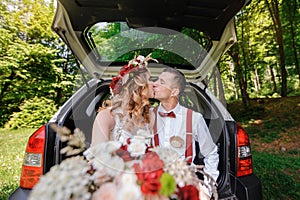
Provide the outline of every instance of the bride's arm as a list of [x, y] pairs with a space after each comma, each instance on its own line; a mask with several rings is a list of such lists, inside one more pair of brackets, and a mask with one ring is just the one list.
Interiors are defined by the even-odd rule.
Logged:
[[115, 124], [114, 118], [113, 117], [110, 111], [111, 110], [107, 108], [102, 110], [97, 114], [97, 115], [93, 124], [92, 137], [91, 146], [93, 146], [102, 142], [104, 142], [109, 141], [109, 137], [110, 133], [113, 128]]
[[152, 108], [150, 111], [150, 118], [151, 120], [150, 121], [149, 128], [151, 132], [152, 132], [155, 120], [155, 114]]

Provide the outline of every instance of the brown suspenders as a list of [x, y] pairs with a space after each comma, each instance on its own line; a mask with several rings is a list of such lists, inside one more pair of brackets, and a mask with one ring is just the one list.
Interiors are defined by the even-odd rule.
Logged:
[[[193, 151], [192, 144], [192, 110], [190, 109], [187, 110], [186, 125], [186, 144], [185, 157], [188, 158], [187, 161], [189, 163], [193, 162], [192, 161], [192, 155]], [[154, 131], [154, 146], [159, 146], [159, 139], [157, 131], [157, 111], [158, 107], [156, 107], [154, 108], [154, 112], [156, 115], [153, 129]]]

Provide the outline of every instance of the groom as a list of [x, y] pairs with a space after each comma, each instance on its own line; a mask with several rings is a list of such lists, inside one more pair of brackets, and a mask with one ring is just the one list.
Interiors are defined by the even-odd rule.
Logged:
[[[217, 148], [212, 139], [210, 133], [202, 115], [199, 113], [180, 105], [178, 100], [179, 96], [184, 90], [186, 85], [186, 81], [184, 75], [176, 69], [170, 68], [166, 68], [160, 75], [158, 79], [154, 84], [155, 99], [160, 100], [160, 105], [154, 109], [156, 116], [154, 128], [154, 140], [155, 146], [170, 147], [179, 153], [183, 159], [188, 158], [188, 162], [193, 163], [197, 160], [199, 151], [204, 157], [204, 172], [208, 174], [216, 181], [219, 174], [218, 168], [219, 157], [217, 152]], [[206, 199], [210, 199], [212, 192], [211, 188], [205, 188]], [[204, 181], [207, 185], [208, 183], [207, 177], [204, 177]]]

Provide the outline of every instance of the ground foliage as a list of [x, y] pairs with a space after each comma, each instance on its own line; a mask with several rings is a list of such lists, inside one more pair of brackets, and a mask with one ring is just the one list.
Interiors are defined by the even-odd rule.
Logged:
[[241, 122], [250, 136], [251, 145], [253, 153], [254, 171], [257, 176], [261, 179], [263, 186], [263, 193], [264, 199], [300, 199], [300, 194], [299, 190], [300, 186], [300, 120], [300, 96], [294, 96], [294, 97], [259, 99], [255, 99], [251, 100], [251, 109], [245, 112], [241, 102], [229, 103], [228, 108], [237, 121]]

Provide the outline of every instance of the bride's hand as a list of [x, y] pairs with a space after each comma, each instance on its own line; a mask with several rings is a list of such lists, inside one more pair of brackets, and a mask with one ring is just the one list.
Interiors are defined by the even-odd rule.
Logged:
[[203, 188], [205, 186], [200, 185], [199, 199], [202, 200], [210, 200], [211, 198], [207, 193], [206, 194]]

